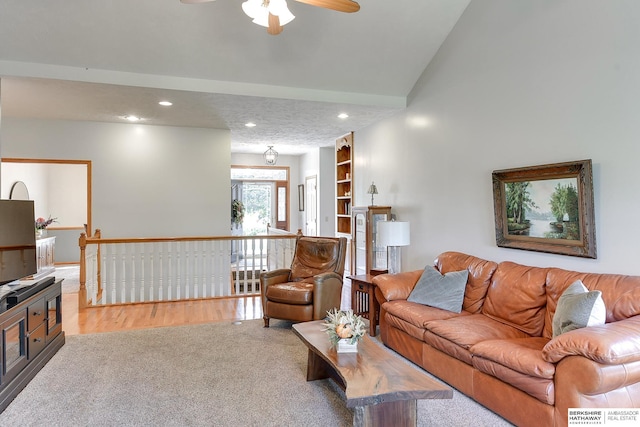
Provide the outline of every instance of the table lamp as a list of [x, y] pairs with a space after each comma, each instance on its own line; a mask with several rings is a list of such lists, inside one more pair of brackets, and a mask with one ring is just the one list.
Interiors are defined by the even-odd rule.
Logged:
[[379, 244], [387, 247], [388, 257], [388, 267], [389, 273], [399, 273], [401, 269], [401, 247], [410, 245], [410, 226], [409, 222], [397, 221], [381, 221], [377, 223]]
[[372, 183], [367, 190], [367, 194], [371, 194], [371, 206], [374, 206], [374, 195], [379, 193], [376, 186], [373, 181]]

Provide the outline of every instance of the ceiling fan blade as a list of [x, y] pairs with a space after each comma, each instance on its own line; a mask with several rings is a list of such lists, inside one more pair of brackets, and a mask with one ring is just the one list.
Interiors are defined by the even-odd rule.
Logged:
[[296, 0], [296, 1], [307, 4], [337, 11], [350, 13], [360, 11], [360, 6], [357, 2], [350, 0]]
[[196, 4], [209, 2], [216, 1], [214, 0], [179, 0], [183, 3], [188, 4]]
[[269, 20], [268, 18], [269, 25], [267, 29], [268, 34], [274, 35], [278, 35], [279, 34], [283, 31], [283, 27], [280, 25], [280, 21], [278, 16], [269, 13]]

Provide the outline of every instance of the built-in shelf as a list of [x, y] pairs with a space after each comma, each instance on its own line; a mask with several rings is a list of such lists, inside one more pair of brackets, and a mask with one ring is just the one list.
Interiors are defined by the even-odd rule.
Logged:
[[345, 273], [348, 275], [350, 271], [351, 257], [351, 214], [353, 198], [353, 154], [354, 156], [353, 147], [354, 134], [351, 132], [336, 140], [336, 203], [336, 234], [341, 237], [345, 237], [348, 239], [347, 250], [345, 265]]
[[336, 140], [336, 232], [339, 234], [351, 235], [351, 222], [350, 218], [352, 203], [352, 192], [353, 170], [352, 164], [353, 160], [353, 132], [343, 136]]

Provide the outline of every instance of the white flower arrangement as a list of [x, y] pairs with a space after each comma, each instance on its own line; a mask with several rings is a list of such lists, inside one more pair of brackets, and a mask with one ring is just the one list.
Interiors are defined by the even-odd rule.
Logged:
[[332, 346], [336, 346], [340, 340], [345, 339], [352, 345], [357, 343], [366, 334], [366, 328], [362, 317], [354, 314], [353, 310], [342, 311], [335, 308], [327, 312], [326, 322], [323, 324], [328, 335]]

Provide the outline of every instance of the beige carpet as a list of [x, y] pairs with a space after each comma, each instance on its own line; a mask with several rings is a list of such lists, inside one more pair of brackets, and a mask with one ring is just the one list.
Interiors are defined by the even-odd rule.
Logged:
[[[65, 345], [27, 386], [0, 416], [0, 426], [276, 426], [347, 426], [352, 424], [352, 412], [346, 408], [342, 391], [329, 380], [306, 382], [307, 349], [291, 330], [291, 323], [274, 320], [270, 329], [262, 328], [262, 320], [250, 320], [240, 324], [222, 323], [86, 335], [69, 336]], [[452, 400], [424, 400], [418, 402], [419, 426], [493, 426], [510, 425], [499, 417], [457, 392]]]
[[60, 266], [56, 267], [54, 275], [57, 279], [64, 279], [62, 283], [62, 293], [69, 293], [78, 292], [80, 284], [79, 281], [79, 266], [75, 265], [69, 266]]

